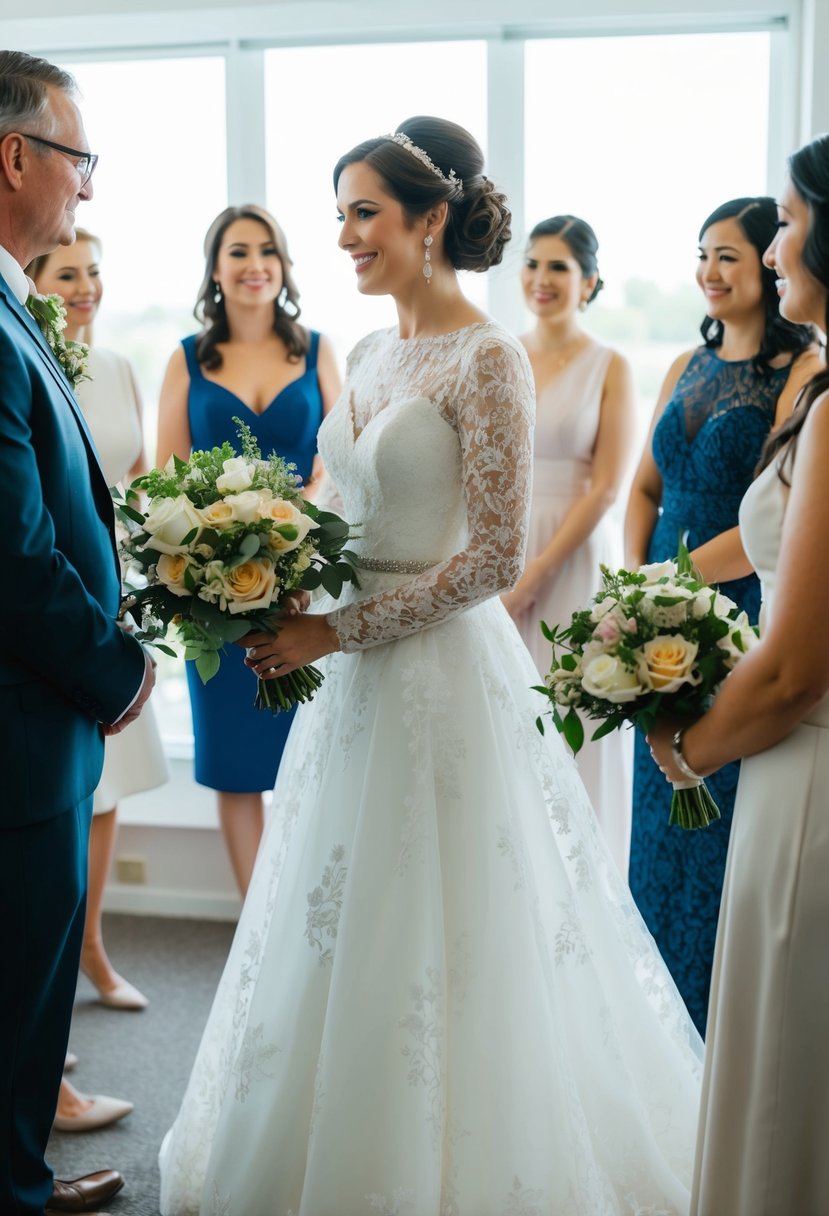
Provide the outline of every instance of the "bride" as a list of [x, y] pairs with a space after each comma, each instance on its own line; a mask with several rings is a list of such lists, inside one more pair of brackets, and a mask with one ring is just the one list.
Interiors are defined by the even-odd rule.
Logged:
[[394, 296], [399, 326], [362, 339], [350, 356], [344, 392], [320, 431], [320, 449], [351, 520], [360, 521], [360, 591], [285, 622], [278, 636], [250, 635], [248, 664], [267, 677], [326, 656], [324, 685], [292, 729], [276, 786], [274, 821], [266, 837], [179, 1115], [161, 1150], [163, 1214], [216, 1216], [670, 1216], [687, 1212], [700, 1081], [701, 1043], [602, 839], [576, 770], [553, 729], [542, 739], [536, 728], [538, 675], [499, 597], [521, 574], [527, 525], [533, 409], [530, 369], [520, 344], [466, 301], [455, 273], [498, 264], [511, 230], [505, 199], [484, 174], [480, 148], [465, 130], [441, 119], [418, 117], [351, 150], [334, 169], [342, 236], [362, 293]]

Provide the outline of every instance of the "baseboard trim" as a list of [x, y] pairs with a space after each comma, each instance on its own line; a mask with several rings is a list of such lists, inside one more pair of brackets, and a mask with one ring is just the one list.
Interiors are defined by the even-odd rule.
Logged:
[[171, 917], [233, 922], [238, 920], [241, 904], [240, 899], [236, 896], [210, 892], [181, 890], [140, 885], [110, 883], [106, 888], [103, 911], [136, 915]]

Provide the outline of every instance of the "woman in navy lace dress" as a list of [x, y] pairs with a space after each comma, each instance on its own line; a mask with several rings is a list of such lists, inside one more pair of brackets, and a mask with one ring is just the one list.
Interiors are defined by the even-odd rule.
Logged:
[[[810, 329], [790, 324], [779, 315], [774, 273], [763, 266], [760, 258], [776, 233], [776, 208], [772, 198], [741, 198], [722, 205], [701, 227], [697, 281], [706, 299], [707, 315], [702, 325], [703, 345], [681, 355], [670, 368], [660, 394], [647, 443], [632, 485], [625, 525], [628, 566], [673, 558], [681, 534], [686, 532], [694, 560], [707, 581], [715, 582], [757, 622], [761, 588], [741, 549], [736, 529], [739, 503], [748, 486], [769, 431], [789, 414], [800, 387], [814, 373], [816, 357]], [[668, 824], [671, 791], [652, 759], [643, 736], [636, 735], [630, 875], [630, 888], [699, 1030], [704, 1035], [716, 929], [739, 763], [726, 765], [707, 781], [723, 818], [705, 830], [689, 831]]]
[[[294, 464], [306, 485], [319, 472], [316, 439], [321, 420], [339, 394], [339, 378], [332, 350], [325, 338], [299, 324], [298, 296], [284, 235], [272, 216], [266, 210], [251, 204], [226, 209], [215, 219], [205, 238], [206, 265], [195, 314], [205, 325], [200, 334], [187, 337], [171, 358], [160, 396], [157, 462], [163, 466], [172, 452], [186, 460], [192, 449], [206, 449], [227, 441], [239, 448], [237, 416], [249, 426], [265, 455], [273, 450]], [[255, 683], [244, 664], [244, 650], [226, 646], [219, 672], [205, 685], [189, 663], [186, 668], [193, 716], [196, 781], [217, 791], [220, 822], [240, 892], [245, 895], [263, 827], [263, 791], [271, 790], [294, 712], [273, 716], [254, 708]]]

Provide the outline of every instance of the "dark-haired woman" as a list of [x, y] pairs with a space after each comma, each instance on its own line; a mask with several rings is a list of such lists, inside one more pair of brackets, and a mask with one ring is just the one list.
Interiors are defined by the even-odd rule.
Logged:
[[[563, 214], [541, 222], [530, 233], [522, 275], [525, 302], [536, 318], [535, 328], [521, 337], [532, 366], [538, 403], [534, 449], [532, 501], [526, 567], [515, 589], [503, 599], [541, 673], [548, 671], [551, 656], [549, 644], [540, 631], [539, 622], [565, 624], [597, 589], [601, 562], [615, 569], [622, 561], [621, 529], [608, 516], [632, 457], [636, 422], [632, 372], [626, 358], [584, 333], [578, 318], [603, 287], [597, 262], [598, 242], [591, 226], [578, 217]], [[600, 742], [590, 742], [590, 723], [585, 743], [577, 758], [579, 770], [620, 872], [626, 876], [629, 843], [632, 736], [618, 731]]]
[[[707, 314], [702, 327], [703, 345], [680, 356], [671, 367], [660, 393], [649, 438], [632, 485], [625, 526], [629, 566], [673, 558], [681, 534], [687, 531], [694, 558], [705, 580], [716, 583], [757, 622], [761, 588], [742, 550], [736, 530], [738, 509], [770, 430], [788, 417], [799, 389], [813, 372], [817, 358], [810, 329], [780, 317], [774, 274], [760, 261], [777, 228], [774, 200], [764, 197], [734, 199], [714, 212], [701, 228], [697, 280], [706, 300]], [[723, 817], [704, 831], [690, 832], [668, 825], [671, 792], [652, 763], [644, 737], [636, 737], [632, 832], [629, 878], [634, 897], [700, 1031], [704, 1035], [717, 922], [739, 766], [736, 762], [721, 769], [708, 784]]]
[[698, 1099], [698, 1039], [608, 852], [576, 771], [555, 734], [537, 733], [533, 663], [500, 599], [521, 573], [527, 524], [533, 402], [530, 367], [520, 343], [464, 299], [456, 271], [484, 270], [500, 261], [511, 220], [503, 197], [484, 174], [481, 150], [466, 131], [441, 119], [416, 118], [344, 155], [334, 172], [344, 248], [362, 293], [393, 296], [399, 325], [361, 340], [349, 360], [344, 394], [320, 430], [321, 450], [350, 519], [360, 520], [360, 588], [315, 613], [288, 619], [279, 637], [249, 636], [250, 664], [267, 675], [325, 655], [325, 682], [292, 730], [274, 793], [278, 815], [264, 840], [235, 939], [177, 1122], [162, 1151], [162, 1212], [297, 1216], [572, 1214], [685, 1213]]
[[[206, 265], [195, 314], [204, 323], [202, 333], [186, 338], [170, 360], [160, 396], [157, 459], [162, 466], [173, 452], [186, 460], [192, 449], [205, 449], [228, 441], [238, 447], [237, 416], [250, 427], [264, 453], [274, 450], [293, 463], [306, 483], [318, 472], [316, 436], [323, 417], [338, 395], [340, 384], [332, 349], [323, 337], [299, 324], [298, 294], [284, 237], [273, 216], [256, 205], [228, 208], [213, 221], [204, 241]], [[241, 652], [230, 647], [216, 676], [204, 685], [190, 663], [185, 665], [193, 715], [196, 781], [218, 791], [219, 818], [234, 872], [242, 896], [247, 890], [263, 828], [263, 792], [272, 788], [293, 714], [269, 715], [253, 708], [255, 688]]]
[[[696, 1216], [822, 1216], [829, 1211], [829, 1157], [825, 1147], [829, 1120], [829, 1059], [825, 1033], [829, 1020], [829, 882], [829, 633], [826, 628], [829, 569], [823, 557], [829, 532], [829, 374], [823, 364], [792, 415], [767, 444], [761, 471], [740, 506], [740, 529], [745, 548], [762, 581], [761, 643], [731, 674], [710, 712], [675, 738], [663, 729], [650, 740], [668, 779], [679, 780], [685, 768], [706, 776], [742, 756], [716, 950], [708, 1027], [703, 1098], [692, 1209]], [[829, 333], [829, 136], [822, 136], [790, 157], [790, 176], [779, 205], [780, 228], [764, 260], [777, 280], [782, 316]]]

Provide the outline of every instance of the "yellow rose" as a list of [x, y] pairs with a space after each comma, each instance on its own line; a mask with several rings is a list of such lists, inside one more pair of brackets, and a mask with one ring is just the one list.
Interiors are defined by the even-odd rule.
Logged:
[[189, 558], [184, 554], [171, 554], [161, 553], [156, 566], [158, 580], [166, 586], [177, 596], [189, 596], [193, 593], [185, 585], [185, 571], [191, 563]]
[[276, 573], [272, 563], [262, 558], [253, 558], [225, 572], [224, 579], [228, 602], [228, 611], [233, 614], [269, 607], [275, 597], [276, 589]]
[[[319, 526], [313, 520], [288, 501], [280, 499], [269, 499], [260, 503], [259, 518], [273, 522], [274, 526], [267, 539], [268, 546], [274, 551], [282, 553], [292, 551], [300, 545], [311, 529]], [[283, 535], [280, 529], [285, 529], [288, 535]]]
[[687, 640], [678, 635], [660, 635], [644, 644], [643, 651], [652, 686], [656, 691], [667, 693], [675, 692], [684, 684], [697, 685], [700, 681], [702, 676], [692, 674], [698, 650], [698, 644]]
[[206, 527], [216, 530], [220, 530], [229, 526], [234, 522], [234, 512], [231, 506], [222, 499], [199, 510], [199, 516]]

